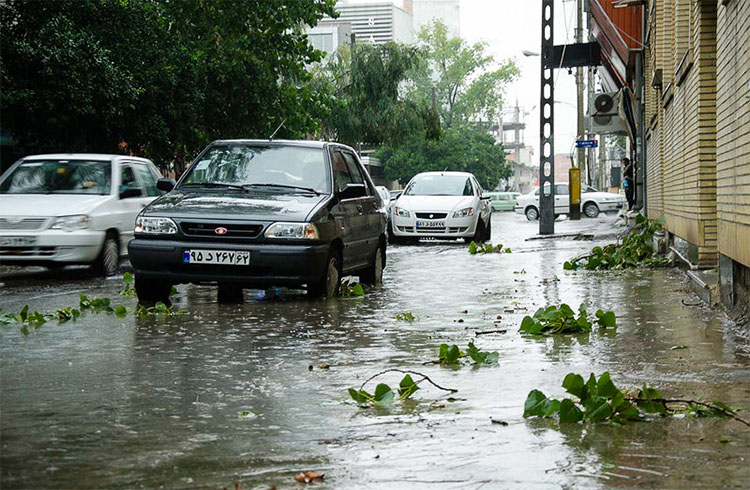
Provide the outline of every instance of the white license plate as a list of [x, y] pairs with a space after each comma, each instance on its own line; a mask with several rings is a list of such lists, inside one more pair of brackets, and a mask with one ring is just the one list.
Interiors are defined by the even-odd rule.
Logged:
[[250, 264], [250, 252], [245, 251], [212, 250], [208, 249], [192, 249], [183, 251], [183, 262], [187, 264], [206, 264], [229, 265], [241, 265], [246, 266]]
[[416, 227], [419, 228], [444, 228], [445, 226], [445, 222], [443, 221], [417, 221], [416, 223]]
[[0, 237], [0, 246], [9, 247], [25, 247], [34, 246], [36, 243], [36, 237], [20, 236], [6, 236], [4, 237]]

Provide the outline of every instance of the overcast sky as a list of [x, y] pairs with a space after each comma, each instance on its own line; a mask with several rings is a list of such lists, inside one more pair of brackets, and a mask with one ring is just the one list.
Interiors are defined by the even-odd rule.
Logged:
[[[505, 107], [513, 107], [517, 98], [520, 107], [530, 114], [526, 116], [527, 127], [525, 137], [526, 145], [534, 147], [538, 159], [539, 133], [540, 57], [523, 57], [522, 50], [539, 53], [541, 41], [541, 0], [460, 0], [460, 21], [461, 37], [469, 41], [485, 41], [491, 53], [499, 60], [510, 58], [515, 60], [521, 72], [521, 77], [506, 90]], [[566, 70], [556, 70], [555, 100], [561, 102], [555, 105], [555, 153], [568, 153], [576, 136], [576, 103], [575, 72], [570, 76]], [[555, 0], [555, 45], [574, 41], [576, 0]]]

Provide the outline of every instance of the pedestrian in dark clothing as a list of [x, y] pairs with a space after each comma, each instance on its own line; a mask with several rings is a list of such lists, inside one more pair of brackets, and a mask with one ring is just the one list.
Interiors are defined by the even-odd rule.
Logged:
[[628, 158], [626, 157], [622, 159], [623, 168], [623, 174], [624, 178], [623, 182], [625, 189], [626, 198], [628, 203], [628, 210], [634, 209], [635, 201], [635, 191], [634, 168], [634, 163]]

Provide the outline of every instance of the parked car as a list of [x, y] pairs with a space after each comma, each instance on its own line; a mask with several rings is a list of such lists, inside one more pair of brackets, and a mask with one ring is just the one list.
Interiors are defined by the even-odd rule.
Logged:
[[379, 195], [370, 177], [351, 148], [337, 143], [305, 141], [222, 140], [211, 143], [196, 159], [173, 188], [169, 181], [159, 181], [160, 188], [170, 191], [143, 210], [136, 220], [135, 239], [129, 244], [130, 258], [135, 270], [135, 288], [140, 301], [146, 303], [167, 300], [172, 285], [180, 283], [210, 283], [218, 285], [220, 294], [236, 292], [246, 287], [266, 288], [274, 286], [305, 287], [310, 295], [331, 297], [337, 293], [343, 275], [359, 275], [362, 283], [380, 284], [386, 261], [385, 211]]
[[392, 221], [394, 238], [398, 240], [417, 240], [421, 238], [442, 238], [451, 239], [464, 238], [476, 241], [489, 241], [491, 230], [491, 215], [490, 196], [484, 192], [473, 174], [464, 172], [426, 172], [415, 175], [405, 188], [402, 194], [392, 205]]
[[0, 177], [0, 263], [7, 265], [37, 265], [55, 268], [71, 264], [91, 264], [103, 275], [113, 274], [117, 271], [120, 259], [127, 251], [127, 244], [133, 237], [133, 228], [137, 214], [160, 194], [156, 184], [161, 175], [150, 160], [120, 155], [90, 154], [49, 154], [23, 157], [12, 166]]
[[513, 211], [515, 208], [515, 198], [521, 194], [517, 192], [490, 192], [489, 195], [491, 204], [493, 211]]
[[[581, 196], [581, 209], [584, 215], [591, 218], [597, 217], [600, 212], [609, 212], [616, 211], [624, 207], [625, 197], [618, 194], [606, 192], [600, 192], [594, 188], [589, 186], [583, 186]], [[524, 214], [528, 220], [535, 220], [539, 218], [539, 191], [538, 187], [536, 190], [527, 194], [516, 197], [515, 209], [516, 213]], [[567, 182], [559, 184], [555, 184], [555, 214], [569, 214], [569, 191]]]

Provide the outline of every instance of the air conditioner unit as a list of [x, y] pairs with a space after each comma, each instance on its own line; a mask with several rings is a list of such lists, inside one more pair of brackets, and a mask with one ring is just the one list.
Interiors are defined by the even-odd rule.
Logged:
[[619, 114], [620, 110], [620, 92], [605, 92], [595, 94], [593, 107], [590, 108], [588, 134], [605, 134], [626, 133], [626, 128]]

